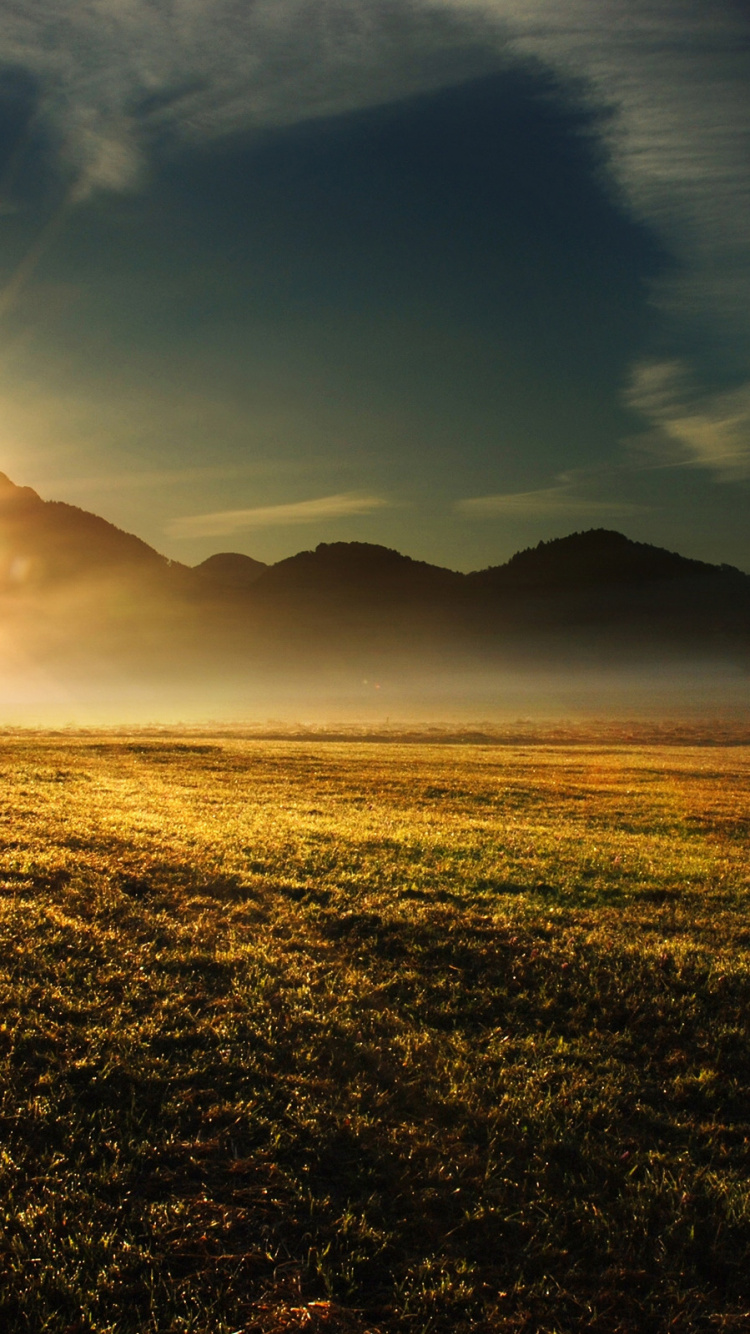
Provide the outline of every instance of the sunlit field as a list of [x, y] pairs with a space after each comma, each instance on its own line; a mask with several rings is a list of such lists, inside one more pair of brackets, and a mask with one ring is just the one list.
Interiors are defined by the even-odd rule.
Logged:
[[240, 735], [9, 734], [1, 738], [3, 848], [0, 863], [2, 1030], [0, 1328], [34, 1334], [330, 1331], [429, 1334], [468, 1331], [736, 1331], [750, 1329], [750, 746], [687, 734], [647, 744], [614, 732], [573, 738], [398, 740], [259, 739]]

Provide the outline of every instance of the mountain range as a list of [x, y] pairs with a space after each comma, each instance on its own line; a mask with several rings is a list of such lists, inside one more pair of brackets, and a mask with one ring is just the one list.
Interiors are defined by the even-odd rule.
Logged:
[[723, 658], [746, 665], [750, 660], [750, 576], [733, 567], [694, 560], [603, 528], [579, 532], [519, 552], [504, 564], [466, 574], [432, 565], [375, 544], [353, 542], [323, 543], [269, 566], [240, 553], [217, 553], [193, 568], [167, 559], [146, 543], [93, 514], [62, 502], [48, 501], [0, 474], [0, 621], [8, 642], [22, 645], [24, 660], [68, 666], [118, 664], [129, 670], [183, 671], [277, 669], [310, 672], [332, 664], [358, 672], [406, 662], [429, 667], [529, 661], [625, 661]]

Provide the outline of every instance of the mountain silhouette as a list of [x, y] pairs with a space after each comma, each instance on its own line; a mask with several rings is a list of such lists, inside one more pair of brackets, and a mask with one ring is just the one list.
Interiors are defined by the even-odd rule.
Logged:
[[94, 578], [115, 574], [140, 577], [166, 574], [173, 564], [136, 536], [121, 530], [99, 516], [63, 502], [43, 501], [32, 488], [16, 486], [0, 472], [0, 586], [41, 588], [62, 584], [81, 577]]
[[450, 570], [413, 559], [389, 548], [375, 544], [352, 542], [320, 543], [314, 550], [301, 552], [274, 565], [265, 570], [252, 588], [250, 599], [254, 607], [275, 618], [293, 618], [296, 624], [311, 629], [317, 619], [338, 626], [357, 625], [382, 634], [405, 619], [422, 622], [453, 606], [463, 589], [465, 576]]
[[368, 592], [382, 598], [418, 597], [448, 592], [462, 582], [463, 576], [447, 569], [416, 560], [381, 545], [357, 542], [320, 543], [314, 550], [303, 551], [268, 568], [257, 586], [265, 594], [299, 593], [305, 596], [329, 596], [360, 597]]
[[74, 662], [87, 655], [94, 660], [120, 662], [130, 671], [145, 663], [163, 670], [242, 670], [256, 666], [313, 672], [323, 665], [345, 664], [355, 672], [374, 663], [413, 661], [431, 670], [435, 664], [574, 658], [580, 653], [625, 660], [662, 654], [690, 658], [720, 656], [747, 663], [750, 656], [750, 577], [731, 566], [707, 564], [602, 528], [579, 532], [519, 552], [506, 563], [465, 574], [417, 560], [380, 545], [355, 542], [324, 543], [268, 566], [242, 553], [219, 552], [193, 568], [169, 560], [146, 543], [96, 515], [61, 502], [46, 501], [0, 474], [0, 616], [32, 645], [31, 653]]
[[592, 529], [538, 544], [515, 554], [507, 563], [470, 574], [468, 578], [474, 586], [497, 589], [555, 589], [624, 583], [640, 585], [675, 579], [690, 579], [720, 572], [742, 573], [730, 566], [715, 566], [645, 543], [633, 541], [619, 532], [605, 529]]
[[240, 553], [223, 553], [213, 554], [193, 569], [194, 575], [203, 582], [204, 586], [215, 593], [231, 594], [250, 588], [268, 567], [265, 563]]

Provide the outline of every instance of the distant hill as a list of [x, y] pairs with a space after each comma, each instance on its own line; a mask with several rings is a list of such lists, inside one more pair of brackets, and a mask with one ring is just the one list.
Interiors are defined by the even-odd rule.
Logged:
[[449, 596], [464, 584], [465, 575], [413, 559], [389, 548], [374, 544], [354, 542], [320, 543], [314, 550], [303, 551], [268, 568], [257, 582], [256, 595], [266, 600], [278, 598], [295, 601], [302, 599], [308, 606], [311, 598], [315, 603], [376, 603], [395, 604]]
[[193, 573], [206, 589], [216, 593], [231, 595], [245, 590], [255, 583], [268, 567], [265, 563], [241, 553], [218, 553], [211, 556], [193, 568]]
[[637, 654], [661, 647], [694, 654], [736, 648], [746, 652], [750, 641], [750, 577], [732, 566], [707, 564], [646, 543], [634, 542], [618, 532], [596, 528], [544, 543], [516, 554], [506, 564], [467, 575], [475, 625], [487, 627], [501, 610], [506, 632], [517, 637], [552, 635], [562, 641], [607, 644], [614, 650]]
[[649, 544], [633, 541], [619, 532], [605, 529], [592, 529], [538, 544], [515, 554], [507, 563], [470, 574], [467, 578], [474, 587], [501, 589], [547, 590], [624, 583], [643, 586], [663, 581], [723, 576], [729, 573], [745, 578], [739, 570], [727, 565], [717, 566], [698, 561]]
[[170, 670], [244, 669], [242, 664], [313, 672], [323, 664], [367, 664], [410, 660], [431, 671], [437, 663], [482, 663], [544, 654], [552, 661], [585, 653], [628, 660], [661, 654], [750, 660], [750, 577], [733, 567], [706, 564], [602, 528], [579, 532], [519, 552], [504, 564], [465, 574], [417, 560], [380, 545], [354, 542], [324, 543], [269, 566], [242, 553], [217, 553], [193, 568], [168, 560], [139, 538], [78, 507], [46, 500], [0, 474], [0, 613], [28, 637], [35, 655], [94, 655], [97, 661], [158, 662], [167, 676]]

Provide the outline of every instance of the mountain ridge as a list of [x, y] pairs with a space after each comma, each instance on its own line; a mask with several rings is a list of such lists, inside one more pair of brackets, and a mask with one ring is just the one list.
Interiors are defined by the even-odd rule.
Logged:
[[[483, 583], [496, 581], [537, 583], [544, 574], [555, 584], [571, 582], [576, 576], [598, 583], [609, 577], [660, 578], [720, 571], [750, 577], [731, 564], [706, 562], [653, 544], [634, 540], [616, 530], [601, 528], [579, 530], [560, 538], [545, 539], [512, 555], [507, 561], [465, 572], [413, 557], [382, 544], [359, 542], [322, 542], [270, 564], [244, 553], [217, 551], [193, 567], [165, 556], [141, 538], [94, 513], [62, 501], [44, 500], [30, 487], [17, 485], [0, 471], [0, 523], [8, 524], [9, 506], [25, 516], [45, 515], [50, 530], [57, 525], [62, 539], [70, 541], [77, 523], [80, 527], [79, 536], [106, 538], [109, 546], [108, 563], [139, 558], [165, 568], [190, 570], [213, 581], [233, 583], [238, 587], [248, 587], [275, 570], [274, 583], [282, 573], [308, 572], [319, 565], [338, 578], [342, 574], [335, 557], [345, 557], [345, 566], [361, 573], [410, 569], [413, 574], [439, 573], [440, 577]], [[106, 543], [100, 541], [93, 546], [93, 556], [102, 556]]]
[[721, 571], [746, 576], [738, 568], [725, 563], [717, 565], [682, 555], [665, 548], [632, 539], [616, 530], [595, 528], [577, 531], [562, 538], [543, 540], [534, 546], [516, 552], [507, 562], [470, 573], [469, 577], [475, 581], [503, 576], [507, 582], [515, 578], [530, 585], [545, 576], [556, 585], [570, 582], [577, 577], [590, 582], [602, 582], [608, 578], [628, 579], [675, 578]]
[[31, 488], [17, 487], [0, 473], [0, 616], [25, 615], [24, 634], [39, 644], [42, 622], [55, 653], [80, 655], [92, 644], [101, 660], [184, 662], [223, 664], [300, 664], [316, 671], [320, 664], [401, 661], [475, 663], [522, 657], [587, 654], [631, 658], [646, 654], [721, 655], [747, 662], [750, 656], [750, 576], [730, 565], [711, 565], [604, 528], [583, 530], [518, 551], [505, 563], [466, 573], [418, 560], [378, 543], [323, 542], [269, 565], [241, 553], [219, 551], [193, 567], [168, 559], [146, 543], [96, 515], [63, 502], [42, 500]]

